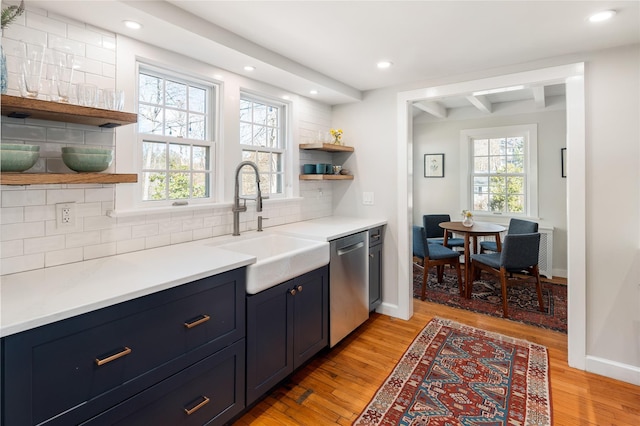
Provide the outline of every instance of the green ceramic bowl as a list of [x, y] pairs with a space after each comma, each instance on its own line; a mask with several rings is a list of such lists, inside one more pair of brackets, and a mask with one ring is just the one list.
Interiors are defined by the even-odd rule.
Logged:
[[62, 153], [62, 159], [66, 166], [77, 172], [100, 172], [106, 170], [111, 165], [113, 158], [113, 154], [94, 154], [72, 153]]
[[39, 156], [39, 151], [17, 150], [2, 149], [0, 152], [0, 171], [5, 172], [21, 172], [33, 167]]
[[62, 153], [67, 153], [90, 154], [105, 154], [112, 155], [114, 150], [96, 147], [89, 147], [83, 146], [81, 147], [77, 146], [75, 147], [65, 147], [61, 148]]
[[13, 144], [3, 143], [1, 144], [0, 145], [0, 149], [4, 151], [5, 150], [26, 151], [36, 151], [36, 152], [40, 150], [40, 146], [36, 145], [18, 144]]

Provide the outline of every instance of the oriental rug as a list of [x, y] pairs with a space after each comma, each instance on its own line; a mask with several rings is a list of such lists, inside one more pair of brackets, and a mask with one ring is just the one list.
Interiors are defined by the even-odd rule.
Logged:
[[387, 379], [378, 390], [369, 404], [353, 424], [358, 426], [389, 425], [466, 425], [519, 425], [540, 426], [551, 425], [550, 388], [547, 349], [543, 346], [439, 318], [433, 318], [412, 343]]
[[[508, 286], [508, 298], [509, 320], [567, 333], [567, 286], [542, 281], [542, 287], [544, 306], [544, 313], [539, 310], [536, 292], [534, 284]], [[502, 299], [500, 282], [498, 277], [483, 273], [480, 280], [475, 280], [471, 300], [460, 296], [455, 269], [446, 267], [442, 283], [437, 283], [435, 267], [429, 270], [425, 300], [496, 317], [502, 317]], [[420, 299], [421, 293], [423, 267], [413, 263], [413, 294], [414, 298]]]

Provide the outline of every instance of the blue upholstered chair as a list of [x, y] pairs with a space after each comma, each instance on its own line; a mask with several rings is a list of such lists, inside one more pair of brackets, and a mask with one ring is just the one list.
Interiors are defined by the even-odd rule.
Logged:
[[[502, 245], [502, 251], [498, 253], [475, 254], [471, 256], [470, 283], [467, 283], [466, 296], [471, 297], [474, 280], [479, 279], [482, 270], [498, 276], [500, 278], [503, 302], [503, 317], [508, 318], [507, 286], [516, 282], [523, 282], [533, 279], [535, 282], [540, 312], [544, 309], [538, 264], [540, 233], [528, 233], [526, 234], [507, 234]], [[525, 273], [529, 275], [513, 280], [507, 275]]]
[[424, 271], [423, 274], [421, 300], [425, 300], [426, 292], [426, 286], [429, 269], [434, 266], [436, 267], [438, 283], [441, 283], [443, 279], [444, 265], [450, 265], [456, 268], [458, 282], [460, 295], [463, 296], [464, 292], [459, 258], [460, 254], [457, 252], [439, 244], [428, 243], [426, 239], [424, 228], [413, 225], [413, 253], [418, 258], [421, 251], [422, 255]]
[[[538, 233], [538, 223], [521, 219], [511, 218], [508, 229], [507, 234], [509, 235], [513, 234]], [[497, 252], [497, 245], [495, 241], [481, 241], [480, 244], [480, 253], [485, 253], [486, 251]]]
[[[440, 223], [452, 221], [449, 214], [429, 214], [427, 215], [423, 215], [423, 226], [425, 230], [426, 236], [429, 243], [443, 245], [444, 233], [444, 229], [439, 226]], [[464, 238], [452, 238], [450, 233], [447, 243], [447, 248], [460, 247], [464, 247]]]

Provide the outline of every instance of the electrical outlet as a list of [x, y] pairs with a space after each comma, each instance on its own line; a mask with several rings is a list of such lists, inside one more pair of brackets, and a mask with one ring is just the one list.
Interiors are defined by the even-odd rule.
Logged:
[[62, 203], [56, 204], [56, 224], [58, 228], [71, 228], [75, 227], [76, 219], [76, 207], [75, 203], [71, 202], [72, 203]]

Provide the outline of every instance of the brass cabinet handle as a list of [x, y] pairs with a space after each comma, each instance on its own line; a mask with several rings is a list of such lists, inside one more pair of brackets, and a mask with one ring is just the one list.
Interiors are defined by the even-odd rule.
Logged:
[[189, 329], [201, 324], [211, 319], [210, 316], [204, 314], [190, 322], [188, 321], [184, 323], [184, 326]]
[[121, 351], [117, 353], [101, 359], [96, 357], [95, 361], [98, 366], [101, 366], [115, 360], [131, 353], [132, 351], [130, 348], [125, 346], [122, 351]]
[[192, 414], [210, 402], [210, 399], [205, 396], [200, 397], [204, 399], [196, 405], [190, 408], [184, 408], [184, 410], [187, 415], [191, 415]]
[[302, 285], [298, 285], [297, 288], [298, 292], [302, 292], [303, 288]]
[[294, 288], [292, 289], [290, 289], [289, 292], [292, 296], [296, 296], [295, 295], [297, 292], [298, 291]]

